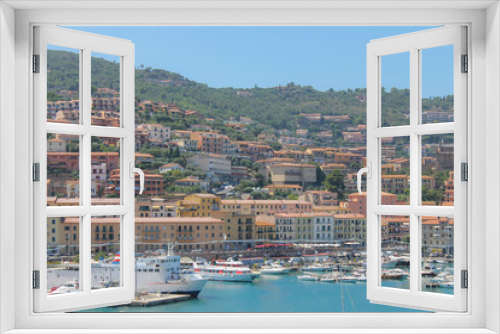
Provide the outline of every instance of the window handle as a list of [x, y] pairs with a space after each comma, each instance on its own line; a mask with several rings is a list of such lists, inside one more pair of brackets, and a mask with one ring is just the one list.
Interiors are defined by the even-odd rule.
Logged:
[[359, 193], [361, 194], [362, 192], [362, 174], [365, 173], [367, 174], [367, 178], [371, 178], [371, 162], [367, 162], [367, 167], [361, 168], [357, 173], [357, 188]]
[[130, 162], [129, 166], [130, 174], [130, 179], [131, 177], [134, 181], [135, 184], [135, 173], [139, 174], [140, 180], [140, 188], [139, 195], [142, 195], [144, 188], [144, 172], [139, 168], [134, 167], [134, 162]]

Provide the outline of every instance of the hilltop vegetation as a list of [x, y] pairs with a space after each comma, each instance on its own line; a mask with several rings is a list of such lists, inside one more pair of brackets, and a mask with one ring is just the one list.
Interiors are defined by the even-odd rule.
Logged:
[[[310, 86], [302, 86], [291, 83], [281, 87], [267, 88], [256, 87], [249, 89], [227, 88], [212, 88], [205, 84], [194, 82], [179, 74], [160, 69], [147, 68], [136, 68], [136, 99], [159, 101], [167, 103], [173, 102], [183, 109], [195, 110], [207, 117], [224, 120], [234, 117], [245, 116], [260, 123], [266, 130], [275, 130], [286, 129], [294, 131], [297, 127], [297, 121], [302, 113], [320, 113], [326, 115], [349, 115], [353, 126], [366, 123], [366, 88], [361, 88], [336, 91], [332, 89], [325, 91], [319, 91]], [[72, 52], [48, 50], [49, 65], [48, 80], [49, 100], [65, 99], [71, 97], [60, 95], [61, 90], [78, 90], [78, 55]], [[384, 113], [393, 125], [406, 124], [408, 110], [409, 90], [392, 88], [381, 92], [384, 103]], [[102, 87], [117, 88], [118, 78], [118, 64], [108, 60], [94, 58], [92, 62], [92, 87]], [[448, 111], [453, 109], [453, 96], [424, 99], [422, 110]], [[317, 131], [337, 130], [334, 125], [319, 125]]]

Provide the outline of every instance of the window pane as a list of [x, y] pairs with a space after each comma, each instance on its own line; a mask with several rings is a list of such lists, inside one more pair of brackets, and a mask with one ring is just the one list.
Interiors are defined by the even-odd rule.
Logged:
[[92, 82], [92, 88], [91, 92], [92, 100], [92, 125], [119, 127], [120, 123], [120, 57], [118, 56], [104, 54], [100, 53], [92, 52], [91, 68]]
[[49, 133], [47, 136], [47, 206], [76, 206], [80, 205], [79, 195], [80, 189], [79, 178], [80, 170], [79, 159], [80, 155], [79, 151], [80, 137], [73, 135], [55, 134]]
[[453, 257], [454, 253], [454, 220], [446, 217], [434, 217], [427, 216], [421, 217], [422, 231], [422, 290], [437, 293], [454, 294], [454, 261]]
[[381, 286], [403, 289], [409, 289], [410, 253], [410, 229], [409, 216], [381, 216], [381, 249], [382, 253], [381, 276]]
[[121, 269], [120, 252], [121, 245], [120, 240], [120, 236], [121, 216], [93, 216], [91, 219], [91, 236], [92, 234], [91, 256], [93, 261], [92, 266], [91, 288], [94, 290], [121, 286], [120, 269]]
[[410, 81], [409, 77], [410, 71], [410, 56], [408, 51], [404, 53], [382, 56], [381, 59], [381, 81], [382, 85], [381, 96], [381, 123], [382, 127], [408, 125], [410, 124], [409, 116], [410, 110]]
[[421, 61], [422, 71], [421, 75], [422, 95], [422, 124], [431, 123], [453, 122], [454, 118], [454, 101], [453, 97], [454, 91], [454, 72], [453, 45], [439, 47], [421, 50]]
[[79, 234], [81, 219], [78, 217], [55, 217], [47, 218], [47, 291], [48, 295], [61, 295], [81, 291], [80, 283], [80, 241]]
[[391, 137], [381, 138], [381, 188], [382, 190], [381, 205], [409, 205], [410, 173], [410, 158], [409, 154], [410, 146], [410, 140], [408, 136], [402, 137]]
[[454, 205], [454, 134], [441, 134], [439, 135], [432, 135], [422, 136], [422, 205], [429, 205], [450, 206]]
[[79, 115], [80, 111], [79, 96], [80, 54], [80, 50], [56, 46], [47, 45], [47, 119], [49, 122], [66, 123], [73, 123], [78, 124], [80, 119]]
[[91, 180], [92, 205], [120, 205], [120, 139], [108, 137], [92, 137], [92, 141], [91, 148], [92, 152], [91, 165]]

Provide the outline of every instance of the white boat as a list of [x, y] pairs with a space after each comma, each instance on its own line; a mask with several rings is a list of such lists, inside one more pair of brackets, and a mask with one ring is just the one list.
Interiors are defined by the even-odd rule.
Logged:
[[431, 283], [437, 283], [438, 285], [445, 282], [453, 282], [454, 280], [454, 273], [453, 268], [447, 268], [442, 272], [440, 273], [436, 276], [431, 279], [430, 280]]
[[331, 275], [326, 275], [320, 278], [320, 282], [324, 282], [333, 283], [338, 282], [339, 278], [338, 275], [334, 275], [330, 274]]
[[298, 280], [303, 281], [317, 281], [318, 279], [318, 277], [317, 276], [309, 275], [305, 274], [307, 275], [299, 275], [297, 276]]
[[180, 273], [180, 256], [170, 255], [165, 256], [151, 257], [138, 259], [136, 263], [136, 290], [140, 292], [155, 293], [160, 293], [164, 294], [169, 293], [189, 294], [193, 296], [197, 296], [206, 284], [208, 280], [204, 278], [199, 274], [191, 273]]
[[356, 276], [352, 275], [342, 275], [338, 277], [338, 281], [344, 282], [347, 283], [356, 283], [358, 280]]
[[422, 276], [436, 276], [441, 272], [441, 268], [439, 268], [432, 264], [426, 263], [425, 262], [421, 272]]
[[275, 263], [270, 263], [272, 264], [266, 265], [261, 267], [261, 274], [266, 275], [279, 275], [288, 274], [290, 273], [290, 269]]
[[205, 263], [201, 263], [193, 262], [193, 269], [194, 273], [199, 274], [204, 278], [213, 281], [220, 281], [243, 282], [252, 282], [258, 275], [254, 273], [240, 261], [234, 261], [231, 257], [226, 261], [216, 261], [216, 265]]
[[389, 258], [382, 263], [382, 268], [385, 269], [392, 269], [397, 267], [395, 266], [409, 266], [410, 261], [410, 257], [406, 256], [398, 256], [400, 257], [394, 256], [389, 256]]
[[332, 270], [332, 267], [326, 264], [315, 263], [310, 265], [309, 265], [302, 268], [303, 271], [316, 272], [323, 272]]
[[63, 284], [59, 287], [48, 293], [48, 295], [57, 295], [71, 293], [76, 292], [80, 292], [79, 285], [80, 284], [76, 281], [70, 281]]

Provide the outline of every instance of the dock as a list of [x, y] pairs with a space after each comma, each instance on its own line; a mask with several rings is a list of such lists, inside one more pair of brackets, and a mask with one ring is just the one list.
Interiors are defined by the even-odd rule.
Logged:
[[128, 306], [138, 306], [145, 307], [161, 305], [176, 302], [188, 300], [194, 297], [188, 294], [161, 294], [151, 293], [149, 294], [141, 295], [140, 297], [133, 300]]

